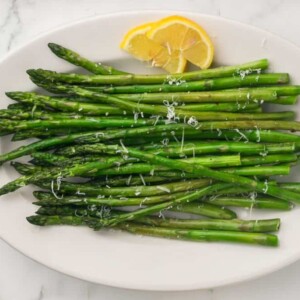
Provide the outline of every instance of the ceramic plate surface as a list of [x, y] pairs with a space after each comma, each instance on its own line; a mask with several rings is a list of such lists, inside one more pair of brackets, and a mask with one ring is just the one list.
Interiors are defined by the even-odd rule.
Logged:
[[[0, 236], [8, 243], [29, 257], [49, 267], [69, 275], [97, 283], [126, 288], [152, 290], [182, 290], [210, 288], [254, 278], [272, 272], [289, 264], [300, 257], [300, 209], [284, 213], [266, 212], [252, 213], [252, 217], [270, 218], [279, 216], [282, 220], [282, 227], [280, 231], [280, 248], [271, 248], [215, 243], [195, 243], [136, 236], [111, 230], [96, 232], [86, 228], [70, 227], [55, 227], [41, 228], [28, 224], [24, 217], [32, 214], [36, 208], [31, 203], [33, 199], [31, 188], [25, 188], [18, 192], [2, 197], [0, 203]], [[74, 69], [71, 65], [55, 57], [47, 48], [47, 42], [55, 42], [75, 50], [93, 60], [110, 64], [125, 70], [145, 73], [153, 70], [129, 57], [119, 49], [119, 43], [126, 30], [141, 23], [155, 20], [174, 13], [170, 12], [141, 11], [132, 13], [122, 13], [97, 17], [72, 24], [46, 34], [11, 53], [0, 63], [0, 83], [1, 107], [5, 108], [9, 101], [4, 95], [4, 91], [19, 90], [31, 90], [35, 88], [28, 78], [25, 71], [30, 68], [43, 68], [61, 71], [69, 71]], [[216, 50], [216, 63], [225, 65], [241, 63], [262, 58], [270, 59], [272, 70], [279, 72], [290, 72], [294, 83], [300, 83], [299, 65], [295, 62], [300, 62], [300, 50], [290, 43], [271, 34], [249, 26], [215, 17], [196, 14], [176, 12], [200, 23], [208, 32], [213, 39]], [[17, 177], [16, 172], [7, 164], [0, 169], [0, 181], [1, 185]], [[9, 143], [9, 137], [1, 139], [1, 153], [6, 152], [18, 146], [18, 143]], [[249, 211], [242, 211], [239, 215], [243, 218], [250, 218]]]

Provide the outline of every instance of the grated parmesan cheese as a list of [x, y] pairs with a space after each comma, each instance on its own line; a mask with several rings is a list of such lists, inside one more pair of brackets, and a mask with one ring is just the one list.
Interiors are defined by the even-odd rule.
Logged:
[[165, 192], [170, 193], [171, 192], [170, 189], [167, 188], [163, 186], [156, 186], [157, 189]]
[[56, 199], [63, 199], [63, 195], [60, 197], [57, 195], [54, 189], [54, 182], [52, 179], [51, 184], [51, 189], [52, 193]]

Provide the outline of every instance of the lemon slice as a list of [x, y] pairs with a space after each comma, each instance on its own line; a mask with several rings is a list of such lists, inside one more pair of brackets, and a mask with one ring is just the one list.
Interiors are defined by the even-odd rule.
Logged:
[[126, 51], [132, 55], [136, 58], [143, 61], [151, 61], [152, 66], [161, 67], [171, 73], [180, 73], [184, 71], [186, 64], [186, 60], [179, 51], [173, 50], [166, 48], [152, 40], [147, 37], [147, 33], [152, 27], [154, 23], [146, 23], [130, 30], [124, 37], [119, 47]]
[[203, 69], [207, 69], [211, 65], [214, 54], [214, 47], [210, 38], [204, 29], [196, 23], [186, 18], [179, 16], [170, 16], [152, 24], [151, 28], [147, 32], [148, 38], [166, 48], [171, 52], [175, 50], [180, 51], [183, 57], [193, 64], [198, 66]]

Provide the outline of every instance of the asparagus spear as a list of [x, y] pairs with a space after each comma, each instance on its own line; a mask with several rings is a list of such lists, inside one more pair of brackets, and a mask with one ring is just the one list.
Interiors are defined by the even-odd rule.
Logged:
[[19, 120], [25, 120], [36, 119], [47, 120], [68, 119], [66, 118], [73, 119], [78, 119], [83, 117], [84, 116], [78, 114], [72, 113], [62, 113], [52, 112], [41, 110], [36, 109], [31, 111], [27, 111], [16, 109], [2, 109], [4, 110], [0, 110], [0, 119]]
[[203, 200], [216, 205], [227, 206], [241, 207], [252, 208], [267, 209], [286, 210], [290, 210], [293, 208], [293, 204], [290, 202], [285, 201], [271, 197], [262, 197], [258, 196], [253, 199], [251, 199], [251, 195], [248, 197], [243, 197], [229, 196], [225, 197], [218, 195]]
[[[41, 206], [63, 206], [68, 205], [77, 206], [82, 207], [80, 206], [100, 207], [104, 206], [115, 207], [138, 206], [155, 204], [173, 200], [186, 195], [186, 192], [180, 192], [161, 195], [156, 196], [138, 197], [131, 198], [123, 197], [119, 198], [105, 197], [97, 197], [98, 196], [95, 186], [90, 188], [96, 197], [92, 197], [84, 195], [65, 196], [61, 198], [55, 197], [52, 192], [48, 192], [36, 191], [32, 194], [39, 200], [32, 203]], [[70, 183], [68, 186], [71, 187]]]
[[[184, 130], [185, 140], [196, 142], [200, 140], [225, 140], [240, 141], [247, 144], [249, 141], [258, 142], [276, 143], [281, 142], [295, 142], [296, 149], [298, 149], [297, 140], [299, 143], [299, 136], [294, 134], [283, 132], [268, 130], [262, 130], [258, 129], [252, 130], [222, 130], [200, 131], [193, 128], [191, 126], [182, 128], [181, 124], [177, 124], [181, 126], [172, 125], [172, 127], [165, 128], [164, 125], [158, 125], [151, 128], [139, 128], [139, 133], [136, 132], [134, 128], [126, 131], [120, 130], [107, 130], [104, 132], [95, 131], [84, 132], [78, 128], [49, 129], [48, 131], [38, 129], [16, 132], [11, 140], [15, 141], [35, 137], [42, 139], [52, 138], [73, 133], [81, 132], [85, 143], [95, 143], [94, 138], [95, 134], [102, 135], [102, 139], [98, 141], [110, 141], [113, 143], [119, 143], [121, 137], [124, 140], [125, 145], [133, 145], [137, 146], [152, 143], [164, 143], [170, 141], [176, 141], [178, 144], [178, 140], [182, 138], [182, 134]], [[73, 143], [84, 143], [84, 141], [77, 142], [77, 138]], [[122, 132], [124, 136], [120, 136]]]
[[183, 80], [188, 81], [199, 80], [209, 78], [214, 78], [230, 76], [234, 75], [246, 70], [250, 73], [259, 74], [261, 70], [265, 70], [268, 66], [268, 62], [265, 58], [261, 60], [255, 61], [244, 64], [234, 66], [220, 67], [212, 69], [202, 70], [197, 71], [178, 74], [164, 75], [165, 74], [147, 75], [126, 74], [124, 75], [95, 75], [100, 81], [100, 76], [102, 77], [101, 81], [105, 84], [144, 84], [163, 83], [172, 79]]
[[[27, 139], [34, 138], [42, 139], [51, 138], [59, 136], [63, 136], [68, 135], [73, 133], [86, 132], [84, 129], [78, 128], [55, 128], [46, 130], [42, 130], [41, 128], [38, 129], [24, 130], [13, 133], [13, 137], [12, 135], [11, 141], [19, 141]], [[7, 132], [8, 135], [12, 132]]]
[[[108, 158], [113, 159], [109, 157], [93, 156], [85, 156], [83, 159], [81, 156], [70, 159], [60, 156], [49, 153], [38, 153], [32, 156], [43, 160], [44, 164], [46, 161], [46, 165], [51, 165], [61, 167], [72, 166], [78, 164], [82, 164], [88, 162], [98, 161], [98, 162], [102, 161], [105, 162]], [[223, 167], [233, 166], [237, 166], [241, 165], [240, 155], [236, 154], [235, 155], [209, 156], [205, 156], [196, 158], [184, 159], [183, 161], [194, 164], [194, 163], [201, 164], [205, 166], [209, 166], [214, 168]], [[38, 168], [35, 166], [26, 165], [15, 162], [12, 162], [12, 165], [21, 173], [30, 174], [34, 173], [38, 171], [43, 171], [43, 168]], [[144, 174], [149, 168], [145, 167], [143, 171], [143, 165], [135, 168], [136, 170], [141, 169]], [[117, 167], [116, 171], [117, 170], [122, 167], [118, 163], [119, 160], [117, 156], [115, 159]], [[129, 159], [131, 160], [127, 160], [127, 163], [131, 163], [135, 161], [134, 159]], [[150, 169], [150, 171], [156, 167], [149, 165]], [[164, 170], [167, 168], [155, 168], [160, 170]]]
[[292, 96], [284, 96], [278, 97], [278, 99], [274, 102], [277, 104], [289, 105], [293, 105], [297, 103], [298, 99], [298, 95]]
[[[58, 128], [74, 128], [99, 129], [110, 127], [128, 128], [143, 126], [148, 125], [152, 125], [157, 121], [154, 119], [141, 119], [135, 120], [131, 118], [130, 119], [120, 118], [96, 118], [83, 117], [74, 119], [67, 118], [69, 119], [39, 120], [15, 120], [0, 119], [0, 130], [8, 131], [13, 132], [20, 130], [25, 130], [39, 128], [47, 129]], [[158, 121], [158, 123], [162, 123], [162, 121]]]
[[[44, 108], [51, 107], [51, 108], [67, 112], [80, 112], [80, 114], [91, 115], [101, 115], [105, 114], [112, 115], [120, 115], [127, 114], [126, 110], [124, 111], [118, 108], [107, 105], [101, 105], [97, 103], [89, 103], [77, 101], [77, 102], [72, 101], [68, 98], [61, 98], [46, 96], [34, 93], [24, 92], [8, 92], [7, 96], [14, 100], [19, 101], [23, 103], [36, 105]], [[226, 111], [230, 112], [241, 111], [246, 111], [255, 109], [259, 107], [258, 103], [243, 102], [239, 103], [232, 103], [218, 103], [218, 106], [214, 103], [206, 103], [190, 105], [182, 105], [178, 107], [182, 110], [193, 111]]]
[[271, 84], [281, 84], [289, 82], [289, 75], [285, 73], [274, 73], [257, 75], [248, 75], [244, 77], [241, 76], [207, 79], [196, 81], [190, 81], [186, 82], [181, 80], [173, 84], [173, 80], [168, 80], [164, 83], [160, 84], [132, 85], [126, 81], [118, 82], [118, 75], [108, 78], [108, 76], [102, 75], [90, 75], [59, 73], [52, 71], [40, 69], [35, 70], [31, 69], [26, 71], [29, 76], [41, 81], [57, 82], [87, 86], [97, 86], [115, 84], [128, 85], [124, 87], [119, 86], [113, 87], [100, 87], [95, 91], [107, 93], [145, 93], [158, 92], [162, 93], [167, 92], [177, 92], [200, 91], [228, 89], [240, 87], [261, 86]]
[[[149, 235], [195, 241], [212, 241], [233, 242], [237, 242], [263, 245], [268, 246], [278, 246], [278, 239], [276, 235], [260, 233], [237, 232], [233, 231], [200, 230], [177, 229], [159, 228], [149, 226], [132, 224], [131, 222], [118, 225], [118, 228], [134, 233], [139, 234]], [[96, 226], [96, 224], [102, 222], [98, 219], [100, 218], [68, 216], [49, 216], [36, 215], [27, 217], [28, 222], [35, 225], [41, 226], [66, 224], [67, 225], [83, 225]]]
[[[186, 204], [179, 207], [179, 206], [173, 211], [180, 212], [189, 213], [191, 214], [203, 216], [211, 218], [220, 219], [230, 220], [236, 218], [236, 214], [233, 211], [210, 204], [206, 203], [196, 204], [197, 205], [190, 204]], [[77, 207], [69, 206], [63, 205], [65, 206], [57, 206], [59, 207], [54, 206], [46, 207], [48, 206], [40, 207], [36, 213], [42, 215], [71, 215], [80, 216], [103, 217], [103, 212], [107, 208], [102, 206], [100, 207], [93, 207], [95, 206], [87, 207]], [[110, 212], [110, 210], [108, 207], [107, 211]], [[111, 212], [113, 213], [116, 211], [114, 210]], [[106, 216], [110, 218], [110, 215]]]
[[[221, 90], [229, 88], [249, 87], [254, 86], [261, 86], [271, 84], [281, 84], [289, 82], [289, 78], [288, 74], [281, 73], [275, 74], [250, 75], [244, 77], [233, 77], [213, 79], [208, 79], [200, 81], [185, 82], [178, 84], [169, 84], [141, 85], [120, 86], [102, 87], [98, 89], [104, 93], [115, 94], [147, 93], [158, 92], [162, 93], [167, 92], [167, 93], [172, 92], [203, 91], [212, 90]], [[80, 80], [75, 80], [69, 83], [79, 84]]]
[[[178, 146], [178, 143], [170, 143], [166, 146], [161, 144], [143, 145], [137, 148], [154, 154], [166, 157], [185, 157], [204, 154], [221, 153], [239, 153], [248, 155], [270, 153], [291, 153], [295, 151], [295, 143], [286, 143], [264, 144], [252, 143], [250, 142], [246, 143], [226, 141], [215, 141], [205, 142], [191, 141], [187, 140], [182, 146]], [[102, 154], [103, 150], [102, 146], [97, 144], [85, 144], [83, 145], [76, 145], [58, 149], [57, 153], [67, 156], [75, 156], [85, 154]], [[33, 153], [34, 157], [46, 155], [41, 153]]]
[[[228, 153], [226, 152], [235, 153], [239, 153], [248, 155], [265, 153], [287, 153], [295, 151], [295, 143], [262, 144], [252, 143], [251, 142], [245, 143], [225, 141], [225, 142], [214, 141], [206, 142], [188, 141], [182, 146], [180, 146], [176, 143], [169, 143], [167, 147], [164, 147], [160, 145], [148, 146], [147, 145], [141, 148], [141, 149], [157, 155], [171, 157], [185, 156], [189, 156], [207, 153]], [[86, 145], [79, 145], [74, 147], [76, 154], [85, 153], [97, 153], [97, 144], [88, 144]]]
[[[139, 223], [158, 227], [205, 230], [223, 230], [245, 232], [267, 232], [278, 231], [280, 226], [280, 219], [252, 220], [240, 220], [236, 219], [232, 220], [216, 219], [217, 220], [205, 219], [196, 219], [194, 220], [182, 219], [150, 217], [142, 217], [136, 220], [136, 222]], [[55, 207], [42, 207], [37, 210], [36, 214], [46, 216], [54, 216], [54, 215], [62, 217], [65, 216], [75, 216], [74, 210], [76, 209], [76, 217], [90, 215], [94, 211], [90, 209], [78, 209], [68, 206], [63, 208]], [[103, 215], [103, 210], [99, 212], [98, 209], [94, 216]]]
[[110, 66], [107, 66], [100, 63], [96, 63], [89, 60], [81, 56], [77, 53], [71, 50], [54, 43], [48, 43], [48, 46], [53, 53], [59, 57], [69, 62], [74, 65], [81, 67], [95, 74], [106, 75], [116, 75], [129, 74], [126, 72], [124, 72], [116, 69]]
[[[268, 90], [262, 87], [257, 88], [247, 88], [233, 89], [210, 91], [192, 92], [163, 93], [163, 98], [161, 93], [122, 94], [118, 94], [118, 97], [129, 101], [138, 102], [149, 104], [159, 104], [163, 103], [163, 100], [170, 101], [175, 101], [178, 103], [224, 103], [222, 102], [228, 103], [233, 102], [243, 108], [244, 103], [257, 102], [261, 102], [262, 99], [265, 102], [291, 102], [291, 99], [281, 98], [279, 99], [276, 92]], [[86, 87], [86, 89], [92, 90], [95, 88]], [[47, 85], [44, 86], [46, 89]], [[91, 101], [97, 101], [95, 100], [90, 100]]]
[[[262, 164], [292, 162], [297, 160], [297, 156], [293, 154], [288, 155], [271, 155], [263, 157], [246, 157], [241, 160], [239, 155], [223, 156], [212, 156], [184, 159], [180, 159], [179, 161], [206, 166], [213, 168], [222, 168], [222, 171], [246, 176], [253, 175], [259, 176], [260, 175], [266, 174], [266, 176], [277, 175], [287, 175], [290, 171], [290, 166], [284, 164], [273, 166], [259, 166]], [[182, 178], [181, 174], [177, 172], [169, 172], [167, 167], [155, 166], [141, 163], [131, 164], [135, 160], [127, 160], [128, 165], [125, 165], [98, 171], [92, 176], [107, 175], [141, 174], [154, 173], [163, 176]], [[89, 162], [98, 161], [106, 161], [106, 157], [89, 156], [81, 157], [74, 157], [70, 160], [63, 157], [46, 153], [48, 154], [39, 154], [38, 157], [43, 157], [43, 161], [51, 165], [62, 167], [66, 167]], [[39, 167], [21, 164], [16, 162], [11, 164], [22, 174], [32, 174], [40, 171], [44, 171], [44, 169]], [[230, 166], [240, 166], [255, 166], [253, 167], [247, 167], [227, 168]], [[187, 174], [186, 177], [194, 178], [194, 175]], [[118, 158], [116, 158], [116, 165], [118, 162]]]
[[[130, 119], [119, 119], [115, 118], [111, 119], [101, 118], [97, 119], [93, 118], [83, 118], [79, 119], [69, 119], [47, 120], [19, 121], [12, 121], [4, 119], [0, 120], [0, 129], [5, 132], [13, 132], [18, 130], [22, 130], [38, 128], [63, 128], [76, 127], [88, 129], [98, 129], [110, 127], [116, 127], [125, 128], [146, 126], [151, 124], [155, 124], [156, 120], [154, 119], [142, 119], [138, 120]], [[249, 120], [243, 119], [243, 114], [232, 114], [229, 119], [232, 117], [233, 121], [208, 121], [198, 122], [193, 116], [189, 119], [188, 123], [195, 125], [195, 129], [200, 131], [209, 130], [214, 130], [232, 129], [238, 132], [238, 128], [243, 129], [250, 129], [254, 128], [265, 129], [270, 129], [300, 131], [300, 123], [295, 121], [267, 120]], [[215, 113], [206, 114], [204, 112], [203, 118], [207, 118], [212, 119], [211, 115]], [[216, 113], [215, 119], [218, 119], [218, 114], [221, 115], [219, 119], [223, 119], [222, 114]], [[228, 114], [224, 114], [224, 120], [228, 117]], [[182, 130], [185, 126], [182, 123]], [[157, 122], [162, 123], [162, 120]]]
[[227, 208], [222, 207], [212, 204], [202, 202], [204, 203], [189, 203], [175, 206], [169, 210], [171, 211], [185, 213], [191, 214], [195, 214], [205, 216], [210, 218], [219, 219], [224, 219], [229, 220], [238, 218], [235, 212]]
[[[192, 174], [179, 172], [174, 172], [168, 171], [167, 167], [149, 165], [149, 164], [138, 163], [131, 165], [125, 165], [120, 167], [107, 169], [104, 171], [100, 170], [96, 172], [94, 176], [108, 175], [119, 175], [142, 174], [154, 174], [158, 176], [163, 176], [171, 178], [175, 177], [178, 178], [199, 178], [199, 175]], [[286, 175], [290, 174], [290, 165], [285, 165], [267, 166], [252, 166], [228, 168], [216, 169], [223, 172], [228, 173], [244, 176], [263, 176], [282, 175]]]
[[[283, 164], [279, 165], [274, 165], [268, 166], [270, 165], [256, 166], [246, 166], [231, 168], [229, 168], [215, 169], [227, 173], [243, 176], [262, 176], [262, 177], [266, 176], [285, 175], [289, 175], [290, 173], [290, 166], [286, 164]], [[181, 178], [198, 178], [196, 175], [192, 174], [173, 171], [159, 171], [154, 173], [158, 176], [164, 176], [172, 178], [172, 177], [177, 176], [177, 177], [181, 176]], [[125, 166], [121, 168], [123, 170], [127, 167]], [[109, 172], [110, 168], [106, 171]], [[101, 174], [101, 171], [97, 172]]]
[[223, 230], [244, 232], [269, 232], [278, 231], [280, 226], [280, 219], [251, 220], [241, 220], [237, 219], [231, 220], [207, 220], [203, 219], [193, 220], [166, 218], [165, 219], [154, 217], [144, 217], [136, 220], [136, 222], [157, 227], [174, 228], [188, 229], [209, 230]]
[[233, 232], [229, 231], [215, 231], [203, 230], [205, 231], [198, 230], [176, 229], [172, 229], [160, 227], [155, 227], [143, 225], [138, 225], [130, 223], [125, 223], [118, 226], [120, 228], [131, 233], [145, 235], [175, 239], [182, 239], [192, 241], [208, 241], [212, 242], [216, 241], [231, 242], [236, 242], [253, 244], [257, 244], [265, 246], [278, 246], [278, 239], [276, 235], [260, 233]]
[[[182, 147], [177, 144], [171, 143], [166, 147], [157, 144], [153, 145], [138, 147], [137, 149], [143, 150], [154, 154], [166, 157], [184, 157], [207, 154], [220, 153], [231, 153], [252, 154], [259, 154], [265, 156], [253, 157], [242, 157], [243, 164], [247, 165], [262, 164], [260, 163], [292, 162], [297, 160], [297, 156], [293, 154], [284, 155], [283, 153], [295, 152], [295, 143], [266, 144], [246, 143], [246, 144], [235, 142], [212, 142], [207, 143], [189, 142]], [[60, 153], [61, 155], [41, 152], [33, 153], [32, 157], [52, 163], [56, 166], [56, 161], [59, 163], [63, 162], [68, 159], [67, 157], [85, 154], [103, 154], [103, 146], [96, 144], [86, 144], [84, 145], [76, 145], [69, 147], [59, 149], [56, 153]], [[268, 154], [279, 153], [278, 156]], [[53, 158], [54, 162], [51, 161]]]
[[71, 101], [67, 98], [56, 98], [48, 96], [38, 94], [30, 92], [9, 92], [5, 94], [10, 98], [25, 104], [36, 105], [40, 107], [45, 108], [51, 107], [53, 109], [62, 111], [67, 112], [74, 112], [87, 115], [123, 115], [123, 110], [118, 108], [107, 105], [103, 105], [91, 103], [84, 103]]

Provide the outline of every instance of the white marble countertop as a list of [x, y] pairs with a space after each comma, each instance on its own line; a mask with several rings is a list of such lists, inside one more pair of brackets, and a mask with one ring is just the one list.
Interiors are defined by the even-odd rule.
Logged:
[[[120, 11], [156, 9], [166, 9], [190, 11], [220, 16], [236, 20], [268, 30], [285, 38], [300, 46], [300, 36], [299, 32], [300, 22], [300, 2], [296, 0], [253, 0], [249, 1], [231, 0], [153, 0], [149, 1], [131, 0], [112, 0], [108, 1], [88, 0], [0, 0], [0, 59], [4, 56], [9, 50], [28, 41], [37, 35], [47, 30], [85, 17]], [[4, 242], [0, 240], [0, 299], [7, 300], [13, 299], [18, 300], [58, 300], [62, 299], [67, 300], [110, 299], [114, 300], [129, 299], [154, 299], [217, 300], [254, 299], [275, 300], [283, 299], [287, 300], [300, 298], [300, 261], [282, 270], [262, 278], [232, 286], [225, 287], [212, 290], [170, 293], [133, 291], [108, 287], [89, 283], [63, 275], [34, 262], [13, 249]]]

